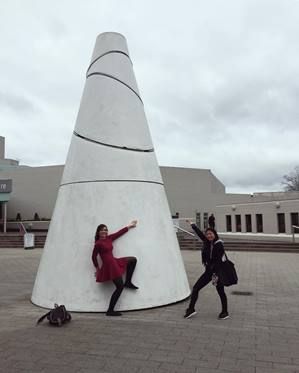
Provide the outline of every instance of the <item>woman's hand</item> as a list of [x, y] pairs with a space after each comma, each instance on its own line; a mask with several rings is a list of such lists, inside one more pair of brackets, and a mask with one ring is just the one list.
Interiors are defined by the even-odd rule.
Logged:
[[127, 227], [129, 228], [127, 229], [134, 228], [135, 228], [137, 224], [137, 220], [133, 220]]
[[190, 219], [186, 219], [186, 222], [191, 225], [194, 224]]

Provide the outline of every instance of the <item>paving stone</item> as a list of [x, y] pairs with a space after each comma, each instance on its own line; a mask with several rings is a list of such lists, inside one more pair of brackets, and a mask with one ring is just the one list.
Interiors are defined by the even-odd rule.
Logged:
[[196, 368], [192, 366], [191, 367], [182, 365], [178, 365], [173, 363], [163, 362], [162, 364], [161, 362], [160, 369], [161, 369], [166, 372], [171, 373], [194, 373], [196, 372]]
[[[198, 312], [196, 316], [188, 320], [183, 319], [184, 312], [187, 307], [188, 301], [165, 307], [135, 312], [126, 312], [117, 320], [108, 318], [102, 313], [94, 314], [74, 313], [72, 322], [61, 328], [50, 327], [47, 322], [35, 327], [36, 320], [46, 312], [29, 301], [42, 250], [0, 249], [0, 373], [89, 373], [93, 372], [108, 373], [180, 373], [286, 373], [299, 372], [298, 346], [299, 342], [299, 299], [298, 295], [299, 283], [299, 255], [288, 253], [231, 252], [230, 257], [235, 262], [240, 281], [234, 288], [226, 288], [231, 318], [222, 322], [216, 319], [220, 309], [220, 302], [214, 287], [209, 285], [200, 292], [196, 307]], [[191, 287], [202, 272], [199, 253], [191, 250], [182, 252]], [[232, 294], [232, 290], [251, 291], [253, 296], [237, 296]]]

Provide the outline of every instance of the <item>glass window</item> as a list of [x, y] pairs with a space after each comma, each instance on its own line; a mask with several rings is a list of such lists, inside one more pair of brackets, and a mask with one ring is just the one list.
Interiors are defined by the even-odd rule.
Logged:
[[263, 231], [263, 215], [261, 214], [256, 214], [256, 230], [258, 233], [262, 233]]
[[293, 213], [289, 214], [291, 215], [291, 225], [299, 226], [299, 214], [297, 213]]
[[278, 229], [278, 233], [285, 233], [285, 214], [283, 213], [278, 213], [277, 216]]
[[196, 224], [201, 230], [201, 214], [202, 213], [198, 212], [196, 214]]
[[231, 215], [226, 215], [226, 230], [227, 232], [231, 232], [232, 230], [232, 222]]
[[241, 220], [241, 215], [235, 215], [236, 231], [236, 232], [240, 232], [242, 231]]
[[246, 214], [245, 216], [246, 224], [246, 232], [252, 232], [252, 221], [251, 216], [250, 214]]
[[203, 219], [204, 229], [207, 229], [208, 227], [208, 214], [209, 213], [205, 212], [204, 213]]
[[[299, 214], [297, 213], [292, 213], [290, 214], [291, 218], [291, 226], [293, 226], [299, 227]], [[299, 228], [294, 228], [292, 227], [292, 231], [295, 231], [293, 232], [297, 233], [299, 232]]]

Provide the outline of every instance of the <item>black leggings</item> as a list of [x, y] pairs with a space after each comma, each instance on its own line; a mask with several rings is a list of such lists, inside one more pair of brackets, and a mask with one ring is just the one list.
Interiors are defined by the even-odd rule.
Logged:
[[[119, 277], [115, 279], [114, 278], [113, 282], [116, 287], [116, 289], [113, 293], [110, 300], [108, 311], [110, 311], [114, 310], [114, 308], [122, 292], [124, 287], [124, 283], [122, 277]], [[131, 283], [132, 276], [134, 272], [137, 263], [137, 259], [134, 257], [127, 257], [127, 267], [126, 278], [125, 283]]]
[[[189, 309], [192, 310], [194, 309], [198, 296], [199, 291], [209, 283], [212, 279], [212, 274], [213, 274], [210, 270], [206, 270], [203, 274], [197, 281], [193, 287], [191, 298], [189, 306]], [[222, 306], [222, 311], [227, 312], [227, 298], [224, 290], [224, 286], [222, 284], [218, 284], [216, 287], [217, 292], [220, 297]]]

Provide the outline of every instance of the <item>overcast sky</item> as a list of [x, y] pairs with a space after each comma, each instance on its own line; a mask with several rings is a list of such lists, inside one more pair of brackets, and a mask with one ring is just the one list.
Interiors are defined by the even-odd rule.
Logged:
[[64, 164], [76, 118], [85, 81], [85, 73], [91, 57], [96, 37], [100, 32], [117, 31], [126, 36], [137, 80], [145, 108], [159, 164], [169, 166], [208, 168], [226, 185], [228, 192], [248, 192], [280, 190], [282, 177], [299, 164], [299, 42], [299, 0], [212, 0], [176, 1], [80, 0], [76, 1], [60, 0], [0, 0], [0, 135], [6, 136], [6, 157], [20, 160], [21, 164], [34, 166], [43, 165]]

